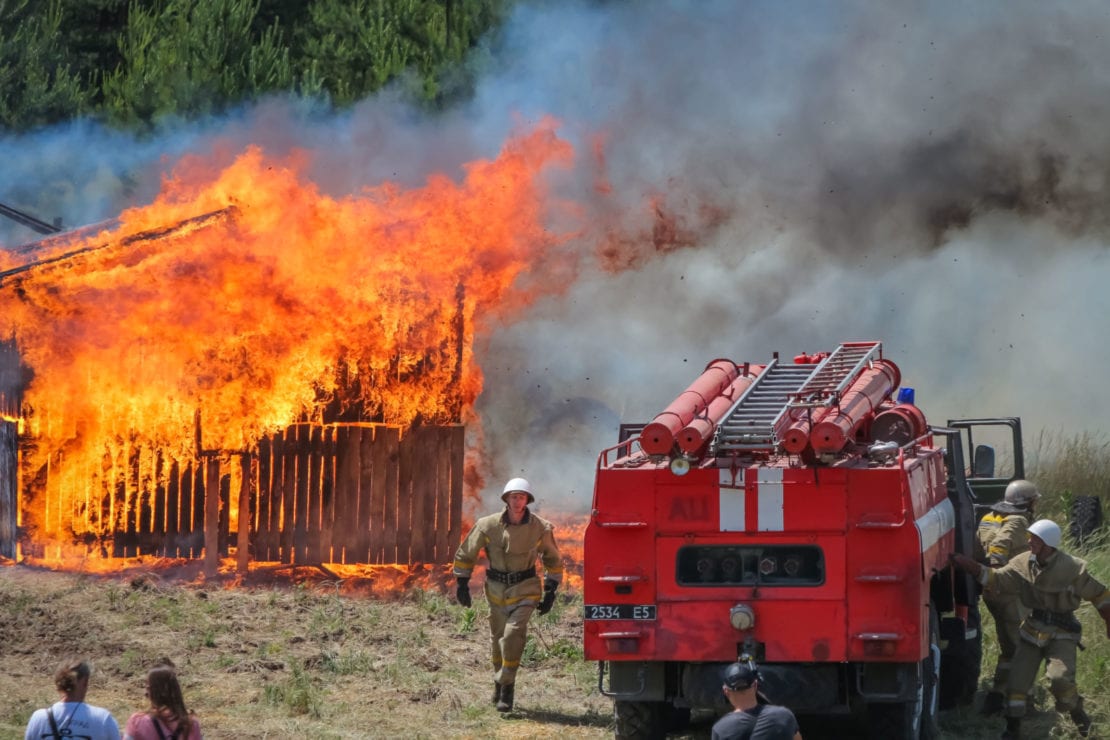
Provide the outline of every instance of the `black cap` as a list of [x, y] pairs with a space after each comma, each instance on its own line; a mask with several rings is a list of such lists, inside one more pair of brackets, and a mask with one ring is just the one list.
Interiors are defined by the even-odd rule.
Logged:
[[731, 665], [725, 670], [724, 677], [724, 685], [730, 689], [735, 690], [744, 690], [750, 688], [754, 682], [762, 680], [758, 671], [753, 662], [738, 662]]

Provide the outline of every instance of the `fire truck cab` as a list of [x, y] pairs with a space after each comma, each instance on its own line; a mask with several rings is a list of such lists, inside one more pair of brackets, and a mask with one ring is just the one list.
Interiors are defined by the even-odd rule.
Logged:
[[[676, 400], [646, 426], [622, 428], [622, 440], [599, 454], [591, 516], [584, 537], [585, 658], [599, 662], [599, 690], [613, 698], [617, 737], [660, 737], [689, 718], [691, 709], [728, 709], [721, 689], [725, 667], [742, 656], [752, 656], [761, 666], [763, 694], [800, 715], [838, 715], [864, 726], [873, 738], [933, 737], [937, 708], [971, 700], [977, 687], [981, 654], [977, 589], [969, 577], [948, 565], [951, 552], [971, 553], [977, 519], [975, 486], [983, 486], [986, 500], [1022, 473], [1020, 421], [1010, 418], [951, 421], [947, 427], [930, 427], [894, 363], [884, 358], [880, 341], [842, 343], [832, 351], [758, 364], [715, 360]], [[994, 446], [971, 444], [973, 430], [1009, 434], [1002, 477]]]

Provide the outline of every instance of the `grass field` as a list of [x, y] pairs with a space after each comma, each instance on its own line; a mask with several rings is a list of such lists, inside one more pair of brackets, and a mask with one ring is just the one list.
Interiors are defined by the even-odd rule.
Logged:
[[[596, 666], [583, 660], [581, 594], [566, 590], [550, 614], [535, 619], [518, 683], [516, 712], [501, 716], [491, 707], [485, 605], [479, 597], [473, 609], [463, 609], [448, 597], [450, 580], [443, 572], [384, 590], [357, 578], [337, 580], [320, 571], [306, 568], [205, 582], [196, 564], [163, 561], [134, 564], [108, 575], [7, 563], [0, 568], [0, 739], [21, 738], [30, 713], [56, 699], [51, 674], [61, 656], [73, 652], [90, 656], [95, 668], [88, 701], [110, 708], [122, 725], [131, 712], [143, 708], [143, 670], [158, 657], [170, 657], [178, 665], [187, 702], [198, 714], [207, 738], [612, 738], [611, 703], [598, 692]], [[1071, 496], [1110, 491], [1110, 449], [1094, 436], [1055, 441], [1041, 436], [1030, 449], [1030, 475], [1046, 492], [1037, 515], [1052, 517], [1066, 527], [1066, 512]], [[1079, 609], [1086, 649], [1080, 653], [1078, 682], [1097, 727], [1110, 737], [1110, 645], [1102, 622], [1090, 604]], [[1057, 716], [1043, 680], [1033, 694], [1027, 737], [1077, 738], [1069, 719]], [[971, 707], [940, 716], [943, 739], [997, 738], [1003, 721], [979, 717]], [[1110, 550], [1105, 532], [1080, 549], [1064, 547], [1087, 559], [1092, 573], [1110, 583]], [[989, 616], [985, 621], [983, 678], [988, 679], [997, 652]], [[698, 716], [693, 727], [675, 738], [706, 738], [713, 717]], [[845, 736], [824, 723], [803, 726], [807, 738]]]

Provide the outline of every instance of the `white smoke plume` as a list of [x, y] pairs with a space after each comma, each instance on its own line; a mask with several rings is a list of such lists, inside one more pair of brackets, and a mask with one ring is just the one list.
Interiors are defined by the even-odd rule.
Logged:
[[[1110, 154], [1110, 16], [1098, 2], [883, 3], [685, 1], [523, 3], [481, 57], [490, 64], [470, 105], [434, 118], [422, 116], [389, 91], [336, 116], [300, 103], [276, 100], [203, 124], [172, 126], [138, 140], [85, 123], [17, 136], [0, 134], [0, 201], [76, 226], [115, 216], [122, 208], [152, 201], [161, 174], [184, 152], [226, 151], [231, 158], [249, 141], [277, 153], [303, 147], [315, 152], [309, 176], [336, 195], [387, 180], [415, 186], [433, 171], [455, 175], [463, 162], [493, 155], [516, 122], [554, 115], [578, 150], [579, 168], [559, 181], [560, 194], [587, 205], [587, 227], [575, 247], [592, 258], [565, 292], [542, 301], [479, 348], [487, 383], [478, 408], [483, 420], [487, 504], [495, 503], [502, 481], [520, 474], [533, 480], [543, 510], [587, 510], [597, 452], [614, 443], [620, 421], [649, 421], [715, 357], [765, 363], [776, 350], [785, 356], [831, 349], [843, 340], [880, 339], [933, 424], [957, 416], [1021, 415], [1030, 438], [1037, 430], [1098, 431], [1110, 410], [1099, 384], [1110, 354], [1106, 347]], [[36, 237], [20, 227], [0, 222], [0, 244], [13, 245]], [[599, 171], [609, 187], [597, 191]]]

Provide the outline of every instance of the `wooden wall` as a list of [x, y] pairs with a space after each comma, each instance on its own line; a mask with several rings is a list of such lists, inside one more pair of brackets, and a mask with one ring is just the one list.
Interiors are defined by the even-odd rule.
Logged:
[[[298, 424], [263, 441], [249, 454], [208, 454], [198, 460], [172, 460], [156, 450], [124, 447], [95, 470], [68, 470], [61, 455], [37, 481], [22, 505], [35, 508], [26, 519], [36, 522], [23, 552], [48, 558], [76, 548], [104, 556], [129, 557], [140, 555], [205, 559], [207, 569], [214, 570], [218, 559], [236, 546], [241, 568], [248, 559], [289, 563], [340, 563], [409, 564], [450, 561], [461, 537], [464, 426], [419, 426], [403, 431], [397, 426], [370, 424], [330, 425]], [[7, 535], [0, 519], [0, 555], [6, 542], [14, 549], [14, 522]], [[0, 428], [0, 484], [4, 481], [3, 436]], [[4, 515], [3, 489], [0, 485], [0, 517]], [[41, 546], [44, 541], [55, 543], [55, 551]]]
[[398, 427], [382, 425], [351, 425], [333, 426], [297, 425], [260, 443], [258, 457], [258, 492], [251, 520], [252, 557], [258, 560], [303, 563], [410, 563], [443, 562], [451, 558], [461, 536], [463, 450], [463, 426], [417, 426], [402, 433]]

